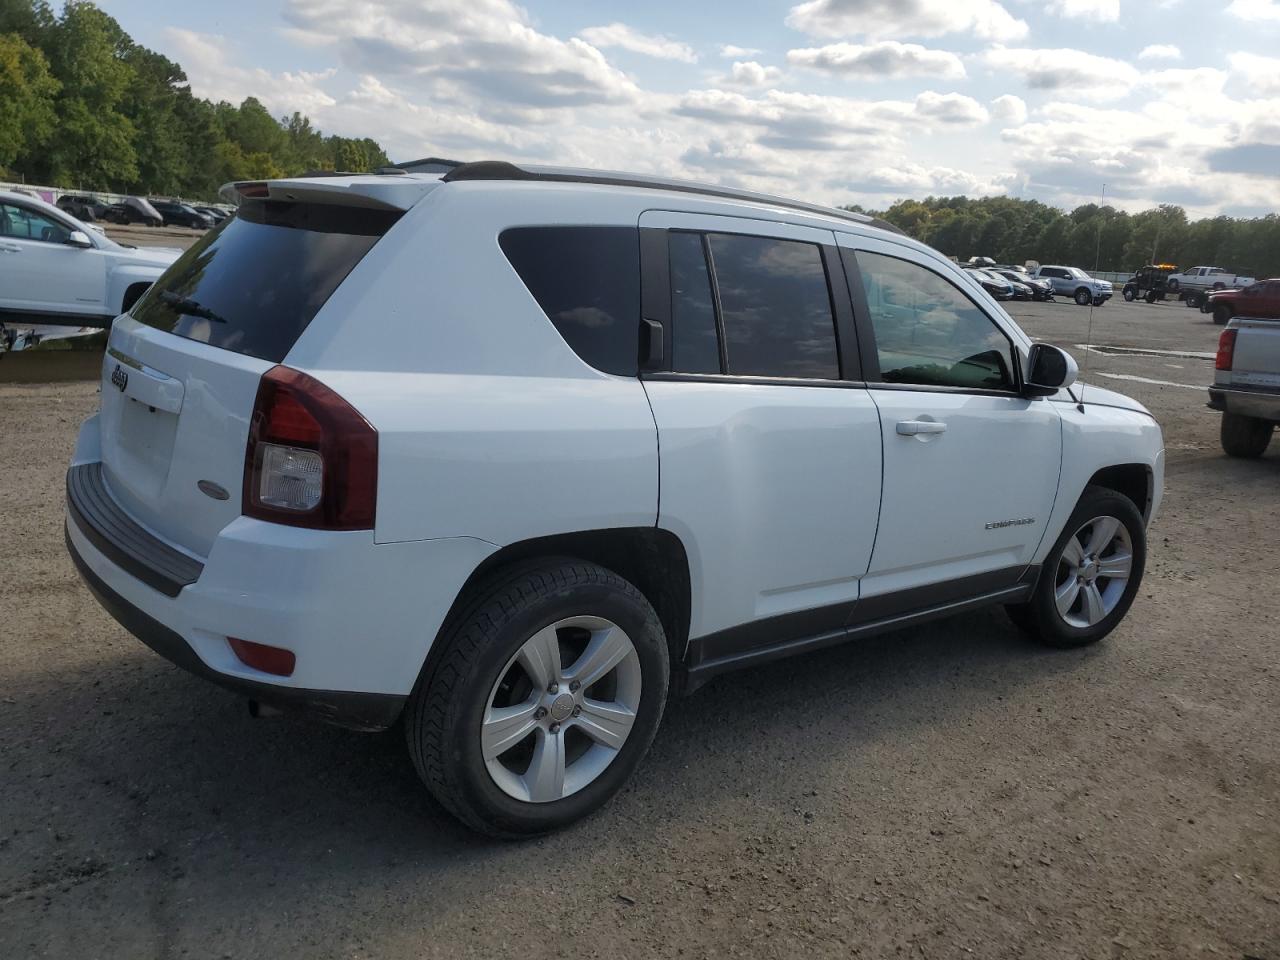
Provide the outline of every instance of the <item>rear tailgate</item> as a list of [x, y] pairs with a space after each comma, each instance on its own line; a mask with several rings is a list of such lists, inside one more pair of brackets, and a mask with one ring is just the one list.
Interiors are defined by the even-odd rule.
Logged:
[[1219, 382], [1236, 386], [1269, 388], [1280, 390], [1280, 320], [1266, 319], [1237, 318], [1231, 321], [1230, 327], [1237, 331], [1231, 370], [1227, 372], [1219, 371]]
[[[132, 517], [159, 536], [197, 556], [206, 557], [219, 531], [241, 514], [243, 476], [249, 421], [262, 375], [281, 361], [332, 293], [398, 219], [403, 210], [356, 190], [349, 180], [334, 183], [329, 193], [308, 183], [305, 201], [270, 184], [269, 196], [245, 200], [237, 215], [210, 231], [162, 276], [131, 312], [114, 323], [102, 373], [102, 451], [105, 483], [113, 497]], [[408, 206], [425, 193], [421, 181], [401, 193]]]

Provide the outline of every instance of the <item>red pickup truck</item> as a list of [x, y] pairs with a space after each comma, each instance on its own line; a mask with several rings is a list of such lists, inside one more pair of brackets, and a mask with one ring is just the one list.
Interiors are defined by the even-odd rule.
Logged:
[[1280, 319], [1280, 279], [1260, 280], [1245, 288], [1217, 291], [1210, 294], [1205, 305], [1206, 311], [1212, 313], [1214, 324], [1225, 325], [1235, 316], [1269, 319]]

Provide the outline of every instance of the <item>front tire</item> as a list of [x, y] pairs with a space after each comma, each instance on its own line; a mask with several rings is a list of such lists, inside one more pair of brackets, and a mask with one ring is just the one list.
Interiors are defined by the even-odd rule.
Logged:
[[1067, 649], [1095, 643], [1113, 630], [1124, 617], [1139, 589], [1145, 565], [1146, 548], [1145, 527], [1140, 510], [1125, 496], [1107, 488], [1088, 486], [1045, 561], [1030, 601], [1009, 610], [1012, 621], [1043, 644]]
[[437, 641], [441, 645], [413, 690], [407, 709], [406, 734], [411, 755], [422, 780], [443, 806], [471, 828], [498, 838], [531, 837], [567, 826], [601, 807], [629, 778], [653, 740], [665, 706], [669, 677], [669, 656], [665, 635], [654, 609], [634, 585], [605, 568], [581, 560], [553, 559], [511, 569], [479, 586]]
[[1126, 286], [1122, 292], [1123, 298], [1128, 302], [1133, 302], [1137, 297], [1137, 292], [1135, 288]]
[[1092, 293], [1086, 288], [1082, 287], [1075, 291], [1074, 298], [1075, 302], [1081, 306], [1088, 306], [1092, 300]]
[[1217, 325], [1225, 325], [1232, 319], [1232, 311], [1230, 307], [1224, 304], [1214, 306], [1212, 314], [1213, 322]]
[[1220, 433], [1221, 444], [1225, 453], [1232, 457], [1248, 459], [1257, 459], [1264, 454], [1269, 445], [1273, 431], [1273, 422], [1264, 419], [1223, 412]]

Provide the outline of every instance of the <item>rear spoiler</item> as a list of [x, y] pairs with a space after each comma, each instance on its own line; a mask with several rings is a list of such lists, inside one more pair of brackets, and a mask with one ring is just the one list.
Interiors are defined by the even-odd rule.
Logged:
[[439, 180], [403, 175], [325, 173], [275, 180], [230, 182], [220, 187], [219, 196], [227, 202], [238, 206], [244, 199], [267, 199], [283, 201], [296, 201], [397, 211], [408, 210], [439, 184]]

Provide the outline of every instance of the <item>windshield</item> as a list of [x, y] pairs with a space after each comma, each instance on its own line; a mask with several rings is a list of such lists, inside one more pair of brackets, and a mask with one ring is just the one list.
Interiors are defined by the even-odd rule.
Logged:
[[148, 291], [131, 313], [136, 320], [201, 343], [280, 363], [312, 319], [354, 267], [399, 217], [401, 212], [328, 205], [246, 199], [235, 217], [227, 218], [182, 255]]
[[1071, 277], [1079, 279], [1089, 279], [1089, 275], [1079, 268], [1067, 268], [1067, 272]]

